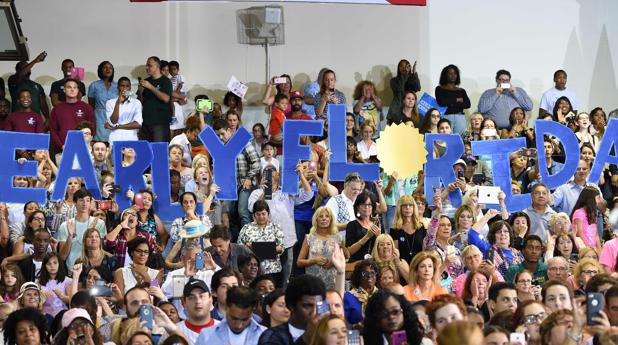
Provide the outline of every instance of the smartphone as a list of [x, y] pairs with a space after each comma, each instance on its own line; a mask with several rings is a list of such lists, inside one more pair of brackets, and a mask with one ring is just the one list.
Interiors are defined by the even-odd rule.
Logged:
[[107, 210], [111, 209], [111, 205], [112, 201], [110, 200], [99, 200], [101, 201], [97, 201], [97, 209], [102, 210]]
[[97, 280], [94, 285], [90, 290], [90, 295], [94, 297], [111, 297], [112, 295], [112, 288], [107, 286], [106, 285], [104, 280]]
[[172, 293], [174, 298], [181, 298], [183, 294], [183, 290], [185, 285], [188, 280], [187, 279], [184, 275], [175, 275], [173, 276], [172, 277], [172, 288], [173, 286]]
[[116, 184], [113, 184], [112, 187], [112, 193], [121, 193], [121, 186]]
[[265, 185], [264, 196], [265, 194], [265, 200], [272, 200], [272, 169], [265, 169], [264, 171]]
[[603, 293], [594, 292], [596, 293], [586, 293], [586, 312], [587, 324], [591, 326], [596, 325], [596, 323], [593, 318], [601, 315], [599, 314], [604, 308], [605, 301]]
[[361, 333], [357, 330], [351, 330], [349, 331], [348, 332], [348, 345], [361, 345], [360, 334]]
[[309, 163], [309, 171], [311, 172], [315, 172], [316, 170], [316, 163], [312, 161], [312, 162]]
[[579, 257], [578, 253], [572, 253], [570, 256], [570, 261], [572, 261], [576, 263], [577, 261], [578, 263]]
[[213, 104], [212, 100], [208, 99], [198, 99], [196, 105], [196, 110], [200, 112], [203, 112], [205, 109], [207, 112], [211, 112], [213, 108]]
[[537, 279], [533, 279], [531, 283], [532, 286], [539, 286], [541, 285], [539, 281]]
[[321, 302], [319, 302], [316, 307], [316, 314], [319, 315], [330, 312], [330, 307], [328, 303], [329, 302], [323, 301]]
[[502, 89], [509, 89], [511, 88], [511, 84], [509, 83], [501, 83], [500, 86]]
[[458, 170], [457, 173], [457, 178], [465, 178], [464, 173], [464, 171], [462, 170]]
[[149, 329], [153, 329], [154, 325], [153, 316], [153, 309], [151, 305], [141, 305], [139, 309], [140, 322], [145, 321], [145, 327]]
[[288, 82], [288, 79], [285, 77], [278, 77], [274, 78], [274, 83], [277, 84], [284, 84]]
[[200, 270], [204, 269], [204, 260], [202, 251], [195, 254], [195, 266], [196, 270]]
[[143, 193], [136, 193], [134, 196], [134, 202], [135, 204], [140, 210], [144, 209], [143, 198]]
[[71, 70], [71, 78], [75, 79], [84, 80], [85, 71], [83, 67], [73, 67]]
[[398, 331], [391, 333], [391, 345], [401, 345], [399, 344], [407, 343], [407, 337], [405, 329], [400, 331]]
[[515, 345], [526, 345], [526, 338], [524, 333], [510, 333], [510, 337], [509, 338], [510, 344]]

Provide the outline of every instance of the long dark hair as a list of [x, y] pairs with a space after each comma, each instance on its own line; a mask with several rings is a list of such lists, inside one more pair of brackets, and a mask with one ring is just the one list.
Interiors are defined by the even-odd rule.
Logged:
[[[39, 281], [39, 285], [42, 286], [46, 285], [52, 278], [46, 267], [46, 265], [52, 258], [56, 258], [58, 262], [58, 270], [56, 274], [55, 280], [59, 282], [64, 281], [68, 274], [66, 265], [64, 261], [60, 257], [58, 253], [54, 252], [48, 252], [45, 256], [42, 262], [40, 273]], [[78, 280], [78, 277], [74, 278]]]
[[582, 191], [579, 196], [571, 213], [571, 219], [573, 218], [573, 214], [580, 208], [584, 208], [586, 214], [587, 220], [589, 224], [596, 224], [596, 196], [599, 195], [599, 191], [595, 187], [587, 186]]
[[424, 134], [428, 132], [430, 127], [431, 119], [431, 112], [436, 111], [440, 112], [435, 108], [429, 108], [423, 117], [421, 121], [419, 132], [422, 134]]
[[[553, 110], [552, 115], [553, 120], [557, 122], [559, 120], [557, 116], [557, 110], [559, 109], [559, 105], [561, 101], [565, 101], [568, 102], [569, 106], [569, 111], [573, 111], [572, 103], [571, 102], [568, 97], [564, 96], [563, 96], [559, 98], [555, 102]], [[565, 115], [567, 114], [562, 114]]]
[[410, 304], [402, 295], [398, 295], [386, 289], [382, 289], [371, 296], [367, 303], [365, 314], [365, 327], [364, 340], [365, 344], [379, 345], [384, 344], [383, 339], [384, 333], [381, 328], [381, 315], [385, 310], [384, 305], [387, 299], [392, 298], [398, 301], [403, 311], [404, 323], [402, 330], [406, 330], [407, 342], [410, 345], [417, 345], [421, 343], [422, 335], [420, 331], [421, 325], [417, 317]]
[[[23, 238], [24, 243], [32, 244], [34, 241], [34, 230], [30, 225], [36, 214], [42, 214], [45, 218], [45, 213], [41, 210], [36, 210], [28, 217], [26, 221], [26, 225], [23, 232], [24, 240]], [[43, 228], [46, 228], [45, 221], [43, 224]]]
[[273, 291], [264, 297], [262, 305], [264, 309], [262, 323], [263, 326], [270, 328], [271, 324], [271, 318], [270, 314], [266, 312], [266, 306], [272, 307], [276, 300], [285, 295], [285, 289], [279, 288]]
[[[562, 256], [562, 254], [559, 249], [558, 246], [559, 240], [564, 237], [564, 238], [568, 238], [571, 242], [572, 246], [572, 249], [571, 254], [578, 254], [578, 250], [574, 239], [572, 235], [567, 233], [560, 233], [556, 238], [554, 244], [554, 257], [561, 256]], [[567, 261], [570, 260], [570, 257], [564, 257]]]

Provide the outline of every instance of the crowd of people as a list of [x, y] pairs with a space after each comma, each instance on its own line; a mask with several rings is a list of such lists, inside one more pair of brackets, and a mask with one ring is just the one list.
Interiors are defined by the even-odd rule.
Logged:
[[[359, 81], [349, 102], [338, 88], [335, 71], [324, 67], [315, 81], [298, 88], [287, 74], [271, 78], [263, 95], [264, 120], [252, 126], [253, 137], [236, 158], [238, 200], [218, 200], [211, 156], [197, 135], [209, 126], [225, 144], [243, 124], [243, 99], [229, 91], [221, 101], [201, 94], [188, 101], [187, 82], [178, 62], [149, 57], [146, 61], [146, 74], [134, 92], [129, 77], [116, 78], [112, 62], [102, 61], [97, 68], [98, 80], [86, 86], [75, 72], [73, 60], [66, 59], [61, 63], [62, 78], [52, 84], [49, 95], [29, 76], [48, 55], [44, 52], [29, 62], [19, 62], [6, 84], [0, 78], [0, 130], [51, 134], [50, 150], [15, 151], [17, 162], [38, 161], [37, 177], [13, 176], [14, 187], [48, 189], [48, 202], [0, 203], [0, 334], [7, 345], [38, 344], [147, 344], [374, 345], [429, 344], [448, 345], [513, 344], [522, 340], [530, 344], [618, 344], [618, 238], [608, 215], [618, 206], [618, 166], [607, 163], [598, 182], [587, 180], [609, 118], [603, 108], [581, 109], [576, 93], [566, 87], [567, 73], [560, 69], [553, 74], [554, 86], [542, 95], [538, 115], [526, 90], [513, 84], [509, 70], [498, 70], [495, 76], [496, 87], [483, 92], [475, 112], [455, 64], [444, 67], [434, 93], [438, 104], [447, 110], [430, 109], [422, 115], [417, 109], [418, 93], [423, 90], [414, 64], [402, 59], [390, 84], [394, 98], [387, 110], [372, 81]], [[326, 135], [300, 138], [311, 150], [311, 160], [298, 162], [299, 190], [294, 195], [281, 191], [280, 176], [283, 124], [286, 118], [327, 122], [329, 104], [346, 104], [347, 162], [377, 162], [377, 143], [383, 123], [412, 125], [424, 133], [461, 134], [467, 152], [452, 165], [458, 180], [435, 190], [432, 201], [425, 198], [423, 172], [408, 178], [382, 172], [379, 181], [364, 181], [357, 172], [348, 174], [343, 182], [328, 181], [330, 152]], [[117, 141], [169, 142], [170, 199], [182, 206], [183, 216], [168, 222], [157, 215], [150, 171], [144, 171], [145, 190], [127, 192], [132, 206], [121, 210], [115, 200], [122, 187], [115, 184], [111, 151]], [[531, 193], [532, 204], [521, 212], [508, 212], [503, 191], [498, 196], [499, 210], [479, 203], [479, 187], [494, 185], [489, 157], [471, 155], [471, 141], [525, 137], [528, 149], [511, 153], [512, 194]], [[81, 130], [88, 145], [103, 196], [97, 201], [78, 178], [69, 179], [63, 199], [50, 200], [67, 135], [69, 130]], [[546, 160], [550, 175], [560, 171], [566, 159], [563, 145], [554, 137], [544, 137], [544, 147], [536, 147], [533, 117], [560, 122], [573, 130], [580, 144], [581, 158], [572, 180], [551, 191], [540, 178], [537, 156]], [[122, 166], [131, 165], [137, 157], [131, 148], [122, 148]], [[454, 205], [447, 195], [458, 188], [464, 196], [460, 205]], [[436, 142], [432, 156], [445, 155], [445, 143]]]

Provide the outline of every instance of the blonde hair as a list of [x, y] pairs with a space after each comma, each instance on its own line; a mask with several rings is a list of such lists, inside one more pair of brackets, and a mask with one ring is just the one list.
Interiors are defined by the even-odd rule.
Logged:
[[396, 229], [401, 229], [403, 225], [404, 219], [403, 219], [401, 210], [404, 204], [409, 204], [413, 205], [412, 226], [413, 229], [419, 229], [422, 225], [421, 218], [418, 212], [418, 208], [415, 199], [411, 196], [405, 195], [399, 198], [397, 203], [395, 216], [393, 222], [392, 227]]
[[424, 251], [420, 252], [414, 256], [410, 263], [409, 272], [409, 285], [414, 286], [418, 284], [417, 270], [422, 261], [427, 259], [431, 259], [434, 267], [433, 268], [434, 271], [433, 278], [434, 283], [438, 284], [440, 276], [439, 271], [441, 265], [441, 261], [438, 255], [436, 255], [435, 251]]
[[475, 112], [470, 115], [470, 118], [468, 122], [469, 123], [468, 130], [471, 134], [473, 132], [472, 123], [472, 119], [475, 117], [480, 116], [481, 118], [481, 127], [482, 125], [482, 120], [484, 120], [484, 117], [482, 113], [478, 112]]
[[88, 228], [84, 233], [82, 237], [82, 246], [81, 257], [77, 258], [75, 263], [81, 263], [87, 265], [85, 266], [90, 266], [87, 253], [86, 238], [92, 233], [97, 233], [99, 237], [100, 241], [99, 249], [102, 253], [104, 258], [106, 256], [110, 256], [112, 255], [104, 250], [103, 243], [104, 239], [96, 228]]
[[[559, 212], [561, 213], [556, 213], [551, 216], [549, 221], [550, 229], [554, 229], [553, 228], [558, 220], [563, 219], [567, 221], [569, 225], [567, 228], [570, 228], [571, 222], [570, 217], [564, 212]], [[567, 232], [568, 234], [568, 229]]]
[[476, 323], [469, 321], [457, 320], [446, 325], [440, 332], [437, 338], [437, 345], [470, 345], [474, 334], [479, 334], [481, 339], [483, 338], [483, 333]]
[[210, 171], [210, 160], [208, 156], [204, 154], [200, 153], [198, 154], [196, 154], [193, 158], [192, 165], [192, 169], [195, 171], [198, 162], [203, 159], [206, 160], [206, 168], [207, 166]]
[[584, 247], [580, 249], [579, 250], [579, 256], [580, 260], [584, 258], [585, 258], [586, 254], [591, 251], [595, 253], [598, 260], [599, 256], [600, 258], [600, 253], [598, 249], [595, 247]]
[[397, 266], [393, 259], [384, 260], [380, 258], [378, 249], [379, 245], [383, 242], [389, 242], [394, 250], [396, 249], [394, 241], [389, 234], [381, 234], [376, 237], [374, 245], [371, 254], [373, 259], [378, 265], [381, 271], [387, 268], [391, 269], [394, 273], [395, 281], [399, 281], [399, 276]]
[[604, 271], [600, 263], [592, 258], [581, 258], [577, 263], [574, 269], [573, 275], [578, 281], [584, 267], [588, 265], [592, 265], [596, 267], [598, 271], [598, 273], [603, 273]]
[[468, 254], [470, 252], [476, 252], [482, 255], [482, 253], [480, 249], [476, 246], [472, 244], [465, 246], [461, 252], [461, 259], [465, 260], [465, 258]]
[[454, 216], [455, 229], [459, 232], [462, 230], [470, 230], [468, 229], [459, 229], [459, 219], [462, 213], [466, 211], [470, 212], [471, 216], [473, 219], [473, 224], [475, 220], [474, 214], [474, 210], [468, 205], [462, 203], [456, 210]]
[[334, 216], [333, 211], [329, 208], [325, 206], [322, 206], [317, 209], [314, 214], [312, 218], [312, 226], [310, 230], [310, 234], [315, 234], [317, 231], [318, 226], [317, 224], [319, 215], [324, 212], [327, 212], [330, 218], [330, 229], [329, 234], [332, 235], [336, 234], [338, 231], [336, 222]]
[[[478, 195], [478, 186], [473, 186], [475, 187], [468, 188], [464, 195], [463, 196], [462, 201], [462, 205], [465, 205], [470, 206], [473, 212], [473, 219], [475, 222], [478, 215], [478, 213], [477, 208], [472, 207], [472, 202], [471, 197], [474, 195]], [[477, 200], [477, 205], [478, 203], [478, 198]]]

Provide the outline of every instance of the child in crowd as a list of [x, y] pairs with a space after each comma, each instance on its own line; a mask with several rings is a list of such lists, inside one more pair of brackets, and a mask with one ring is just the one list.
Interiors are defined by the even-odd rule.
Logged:
[[274, 166], [276, 171], [279, 171], [279, 162], [278, 160], [274, 158], [275, 149], [274, 145], [270, 142], [267, 142], [262, 145], [262, 156], [260, 160], [262, 171], [266, 166], [270, 165]]
[[282, 155], [282, 143], [283, 125], [285, 118], [285, 112], [288, 106], [289, 102], [289, 98], [284, 94], [277, 94], [275, 98], [273, 111], [271, 112], [271, 116], [269, 124], [269, 134], [270, 138], [269, 141], [275, 146], [277, 151], [276, 155]]
[[18, 266], [14, 265], [8, 265], [2, 268], [2, 278], [0, 281], [0, 296], [4, 303], [16, 303], [16, 301], [19, 296], [19, 292], [21, 285], [25, 282], [21, 271]]
[[72, 295], [69, 288], [73, 280], [68, 277], [66, 265], [56, 252], [51, 252], [46, 254], [42, 262], [39, 280], [39, 285], [41, 286], [42, 294], [47, 297], [43, 305], [43, 312], [54, 317], [62, 310], [66, 309]]

